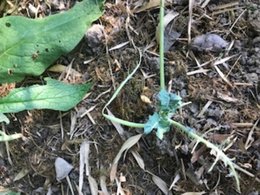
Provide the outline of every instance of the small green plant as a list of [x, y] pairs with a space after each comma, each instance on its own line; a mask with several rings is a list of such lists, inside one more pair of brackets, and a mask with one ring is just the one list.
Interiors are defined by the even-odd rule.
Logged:
[[238, 175], [235, 169], [245, 172], [247, 172], [232, 162], [232, 160], [217, 146], [213, 144], [207, 140], [202, 136], [197, 134], [192, 128], [185, 126], [171, 119], [177, 109], [181, 107], [182, 105], [181, 97], [173, 93], [167, 92], [165, 89], [164, 63], [164, 28], [163, 24], [164, 12], [164, 0], [161, 0], [160, 9], [160, 58], [160, 90], [157, 97], [158, 101], [156, 112], [151, 116], [145, 124], [132, 122], [127, 121], [110, 115], [105, 113], [106, 110], [109, 105], [117, 96], [128, 80], [132, 78], [132, 77], [138, 69], [141, 63], [141, 51], [139, 50], [140, 59], [139, 62], [135, 68], [122, 83], [121, 83], [103, 109], [103, 116], [110, 120], [121, 124], [126, 126], [140, 128], [144, 128], [144, 133], [146, 134], [151, 133], [155, 128], [158, 139], [162, 139], [165, 132], [169, 131], [171, 126], [175, 127], [185, 134], [190, 138], [196, 140], [196, 144], [201, 143], [205, 144], [209, 148], [211, 149], [211, 153], [215, 155], [215, 161], [209, 170], [210, 172], [219, 160], [223, 162], [227, 166], [230, 168], [230, 175], [234, 176], [236, 183], [237, 190], [240, 192], [240, 184]]

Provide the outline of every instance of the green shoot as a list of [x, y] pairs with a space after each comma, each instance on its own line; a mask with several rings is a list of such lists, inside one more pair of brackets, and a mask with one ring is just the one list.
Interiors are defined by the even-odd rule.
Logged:
[[160, 13], [159, 18], [160, 22], [159, 25], [159, 41], [160, 39], [159, 50], [160, 50], [159, 53], [160, 59], [159, 57], [160, 67], [160, 86], [161, 90], [165, 89], [165, 83], [164, 66], [164, 0], [161, 0], [160, 3]]
[[127, 121], [122, 119], [117, 118], [113, 116], [106, 114], [105, 111], [107, 108], [111, 103], [118, 95], [121, 90], [125, 85], [133, 76], [136, 72], [140, 66], [141, 64], [142, 53], [141, 53], [140, 49], [138, 49], [139, 53], [139, 62], [135, 68], [127, 77], [119, 86], [114, 93], [110, 99], [106, 104], [102, 110], [102, 115], [109, 120], [126, 126], [138, 128], [143, 128], [144, 126], [144, 124], [140, 123], [136, 123]]
[[155, 113], [149, 117], [148, 121], [144, 124], [140, 123], [130, 122], [110, 115], [105, 113], [105, 111], [112, 101], [116, 98], [120, 91], [125, 85], [133, 76], [140, 66], [141, 62], [141, 51], [139, 50], [140, 55], [140, 59], [138, 64], [136, 67], [120, 85], [116, 90], [111, 98], [104, 107], [102, 111], [103, 116], [109, 120], [131, 127], [144, 128], [144, 133], [147, 134], [151, 133], [155, 128], [156, 134], [159, 139], [163, 139], [163, 135], [170, 130], [171, 125], [175, 127], [190, 138], [196, 140], [197, 144], [202, 143], [211, 149], [211, 154], [214, 154], [216, 157], [215, 161], [209, 170], [209, 172], [212, 170], [216, 163], [220, 160], [227, 166], [229, 166], [231, 173], [235, 178], [237, 189], [240, 193], [240, 184], [238, 175], [235, 169], [245, 172], [248, 172], [243, 169], [237, 165], [233, 163], [231, 159], [217, 146], [208, 141], [201, 136], [196, 133], [192, 128], [186, 127], [178, 122], [171, 119], [175, 113], [177, 109], [182, 106], [182, 101], [181, 97], [173, 93], [167, 92], [165, 89], [164, 61], [164, 27], [163, 23], [164, 15], [164, 0], [161, 0], [160, 5], [160, 48], [160, 90], [157, 97], [158, 98], [158, 102]]

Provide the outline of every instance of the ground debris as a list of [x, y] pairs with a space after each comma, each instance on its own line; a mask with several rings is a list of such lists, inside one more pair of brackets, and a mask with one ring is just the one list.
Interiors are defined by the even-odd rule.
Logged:
[[[143, 54], [140, 68], [109, 108], [114, 115], [126, 120], [145, 123], [155, 108], [155, 97], [160, 87], [159, 74], [159, 49], [156, 39], [156, 26], [158, 26], [159, 0], [121, 0], [113, 1], [109, 0], [105, 2], [106, 9], [103, 16], [93, 26], [73, 52], [60, 58], [55, 64], [60, 64], [65, 67], [70, 67], [85, 81], [90, 80], [94, 83], [91, 92], [82, 102], [69, 112], [58, 112], [42, 110], [10, 114], [10, 125], [6, 125], [6, 133], [10, 134], [21, 130], [27, 141], [18, 140], [8, 143], [13, 163], [12, 167], [7, 160], [4, 144], [0, 153], [0, 182], [2, 186], [29, 194], [50, 192], [61, 195], [62, 190], [71, 194], [66, 180], [58, 182], [55, 177], [54, 162], [58, 155], [75, 167], [69, 175], [75, 195], [77, 192], [80, 175], [84, 175], [81, 185], [83, 194], [91, 194], [91, 185], [108, 194], [116, 194], [118, 189], [126, 194], [162, 194], [162, 192], [148, 171], [164, 181], [165, 192], [170, 188], [170, 193], [178, 195], [185, 194], [239, 194], [235, 191], [233, 180], [228, 177], [228, 170], [219, 162], [212, 173], [206, 173], [214, 160], [205, 146], [199, 144], [193, 155], [191, 151], [195, 143], [174, 128], [169, 131], [163, 140], [159, 140], [152, 134], [140, 137], [135, 146], [127, 152], [123, 152], [117, 163], [117, 170], [114, 183], [109, 181], [109, 175], [113, 161], [124, 143], [117, 128], [102, 117], [101, 110], [111, 97], [113, 92], [134, 68], [138, 60], [136, 48], [141, 49]], [[260, 52], [259, 23], [259, 6], [256, 1], [239, 1], [231, 2], [227, 0], [220, 1], [214, 0], [202, 2], [193, 7], [191, 31], [191, 43], [188, 38], [189, 0], [171, 0], [166, 6], [166, 12], [179, 13], [177, 17], [171, 20], [165, 31], [169, 43], [165, 57], [165, 70], [167, 89], [180, 95], [184, 102], [191, 102], [184, 106], [174, 115], [173, 119], [195, 129], [198, 134], [204, 136], [220, 147], [224, 147], [229, 137], [236, 138], [236, 142], [224, 152], [257, 176], [260, 169], [259, 136], [259, 129], [260, 97]], [[32, 18], [47, 16], [71, 7], [77, 1], [53, 0], [46, 1], [34, 0], [9, 0], [0, 2], [0, 15], [21, 15]], [[240, 172], [242, 194], [259, 194], [259, 183], [254, 179]], [[86, 177], [87, 170], [80, 170], [80, 147], [87, 139], [89, 144], [88, 166], [91, 171], [91, 178]], [[143, 129], [122, 127], [126, 137], [143, 133]], [[236, 56], [216, 65], [232, 86], [223, 81], [214, 67], [216, 62], [222, 61], [230, 56]], [[28, 170], [28, 175], [14, 182], [15, 176], [23, 169]], [[0, 95], [5, 95], [13, 86], [1, 85]], [[58, 74], [48, 71], [43, 76], [65, 79]], [[21, 86], [32, 82], [34, 78], [28, 78]], [[75, 80], [71, 71], [68, 79]], [[29, 4], [36, 13], [30, 13]]]

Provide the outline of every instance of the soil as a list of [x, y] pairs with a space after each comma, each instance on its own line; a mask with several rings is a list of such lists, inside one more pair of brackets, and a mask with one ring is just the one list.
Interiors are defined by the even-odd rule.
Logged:
[[[174, 128], [165, 134], [163, 140], [159, 140], [154, 133], [142, 136], [138, 143], [123, 155], [118, 164], [115, 181], [110, 180], [111, 164], [127, 138], [142, 133], [142, 129], [123, 127], [123, 137], [116, 126], [102, 116], [102, 109], [109, 100], [118, 86], [136, 66], [139, 61], [139, 49], [142, 55], [141, 67], [108, 108], [116, 116], [125, 120], [141, 123], [145, 123], [155, 109], [155, 98], [160, 88], [159, 73], [159, 47], [155, 37], [159, 18], [158, 0], [153, 0], [157, 5], [149, 8], [145, 0], [105, 1], [105, 11], [102, 17], [87, 31], [85, 36], [76, 48], [70, 53], [59, 58], [54, 64], [72, 65], [72, 72], [57, 73], [47, 70], [42, 77], [50, 76], [71, 83], [79, 83], [91, 80], [94, 84], [89, 95], [72, 110], [65, 112], [46, 110], [25, 111], [15, 114], [8, 114], [11, 124], [2, 126], [7, 134], [22, 132], [24, 138], [1, 144], [0, 157], [0, 191], [8, 189], [26, 194], [72, 194], [71, 189], [78, 195], [80, 171], [80, 148], [83, 142], [90, 145], [89, 166], [91, 177], [84, 174], [83, 194], [93, 194], [91, 187], [96, 183], [100, 194], [164, 194], [163, 189], [171, 187], [168, 194], [205, 194], [216, 195], [221, 194], [232, 195], [239, 194], [236, 190], [235, 181], [229, 174], [228, 168], [219, 161], [212, 171], [207, 172], [215, 158], [205, 146], [199, 145], [193, 154], [194, 141]], [[207, 5], [197, 3], [192, 10], [191, 30], [188, 31], [190, 18], [188, 1], [174, 0], [165, 7], [166, 14], [173, 12], [179, 14], [166, 26], [165, 39], [166, 43], [165, 62], [165, 69], [167, 88], [172, 92], [179, 94], [187, 104], [175, 113], [174, 120], [193, 128], [196, 132], [220, 147], [226, 148], [225, 152], [236, 164], [250, 172], [252, 176], [238, 171], [241, 184], [241, 194], [256, 195], [260, 193], [260, 53], [260, 4], [258, 0], [223, 1], [209, 1]], [[31, 18], [44, 17], [69, 9], [74, 5], [75, 1], [55, 0], [44, 1], [32, 0], [10, 0], [0, 2], [0, 15], [20, 15]], [[54, 164], [57, 157], [63, 158], [74, 167], [68, 176], [72, 187], [68, 185], [68, 180], [57, 181]], [[28, 85], [40, 78], [28, 78], [21, 83], [16, 86]], [[142, 169], [136, 159], [142, 159], [146, 170]], [[204, 38], [213, 35], [209, 45]], [[193, 41], [199, 35], [205, 35], [203, 39]], [[139, 154], [139, 158], [133, 157], [133, 152]], [[33, 6], [39, 12], [34, 12]]]

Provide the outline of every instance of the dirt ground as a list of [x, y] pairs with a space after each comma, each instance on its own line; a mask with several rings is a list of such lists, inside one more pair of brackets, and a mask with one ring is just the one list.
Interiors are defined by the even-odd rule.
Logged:
[[[234, 195], [239, 194], [236, 190], [234, 178], [229, 175], [228, 168], [219, 161], [212, 171], [207, 172], [215, 158], [205, 146], [201, 145], [192, 153], [194, 142], [174, 128], [164, 136], [162, 141], [157, 139], [154, 132], [148, 135], [143, 135], [139, 142], [119, 160], [115, 181], [110, 181], [111, 164], [127, 138], [142, 133], [142, 129], [130, 128], [122, 126], [124, 132], [122, 137], [116, 126], [102, 116], [101, 111], [119, 85], [136, 66], [139, 62], [139, 48], [141, 52], [141, 67], [108, 108], [116, 116], [129, 121], [144, 123], [153, 112], [155, 107], [155, 98], [160, 88], [159, 77], [159, 48], [156, 39], [159, 12], [157, 0], [150, 0], [150, 4], [145, 0], [111, 0], [105, 2], [105, 11], [103, 15], [87, 33], [82, 41], [70, 54], [60, 57], [55, 64], [71, 66], [70, 70], [66, 69], [64, 73], [55, 73], [50, 70], [46, 71], [41, 78], [28, 78], [17, 86], [24, 86], [34, 83], [47, 76], [73, 83], [79, 83], [91, 80], [94, 84], [88, 96], [76, 107], [68, 112], [59, 112], [47, 110], [26, 111], [15, 114], [9, 114], [11, 125], [3, 126], [8, 134], [22, 132], [26, 138], [0, 144], [0, 190], [10, 189], [25, 194], [72, 194], [71, 189], [78, 195], [80, 171], [80, 146], [85, 140], [90, 146], [89, 165], [91, 177], [84, 175], [83, 194], [91, 194], [91, 188], [96, 184], [101, 194], [140, 194], [155, 195], [164, 194], [163, 189], [170, 189], [168, 194], [187, 194]], [[198, 1], [189, 12], [189, 3], [185, 0], [173, 0], [166, 4], [165, 12], [171, 17], [165, 31], [165, 69], [167, 88], [171, 91], [180, 95], [187, 104], [176, 113], [174, 120], [193, 128], [207, 139], [225, 149], [225, 153], [238, 165], [252, 174], [240, 172], [241, 194], [256, 195], [260, 194], [260, 57], [260, 4], [258, 0], [229, 1], [225, 0]], [[69, 9], [75, 2], [71, 0], [10, 0], [0, 2], [0, 15], [22, 15], [26, 17], [44, 17]], [[73, 168], [68, 177], [72, 187], [68, 184], [68, 180], [56, 181], [54, 163], [57, 156], [72, 164]], [[195, 38], [202, 34], [207, 35], [212, 34], [220, 36], [213, 45], [196, 45]], [[138, 154], [138, 158], [143, 160], [146, 171], [141, 168], [133, 153]]]

